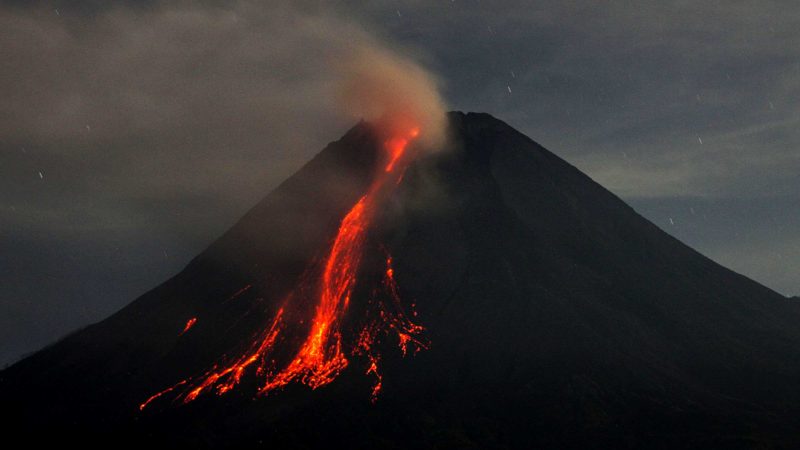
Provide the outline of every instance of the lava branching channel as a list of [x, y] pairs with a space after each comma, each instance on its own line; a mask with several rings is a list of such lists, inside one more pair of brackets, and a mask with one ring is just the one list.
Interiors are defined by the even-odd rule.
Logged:
[[[373, 402], [381, 390], [383, 377], [379, 369], [381, 358], [379, 347], [384, 339], [395, 339], [403, 355], [425, 348], [429, 345], [422, 335], [424, 328], [410, 320], [415, 311], [406, 312], [399, 295], [391, 256], [384, 249], [386, 266], [381, 284], [370, 301], [366, 317], [354, 343], [343, 340], [341, 328], [350, 303], [363, 253], [367, 232], [382, 202], [400, 182], [409, 160], [406, 150], [409, 143], [420, 133], [416, 127], [389, 137], [384, 144], [386, 161], [368, 189], [344, 216], [329, 250], [320, 263], [313, 266], [281, 304], [268, 323], [235, 358], [224, 358], [201, 375], [183, 380], [155, 394], [139, 405], [140, 410], [167, 394], [171, 394], [174, 401], [188, 403], [207, 393], [224, 394], [237, 386], [247, 374], [254, 374], [258, 381], [258, 395], [265, 395], [292, 382], [302, 383], [314, 389], [329, 383], [338, 376], [354, 357], [364, 358], [367, 374], [375, 378], [371, 394]], [[314, 307], [304, 308], [306, 317], [289, 314], [290, 307], [299, 302], [306, 302]], [[280, 358], [287, 352], [286, 345], [293, 341], [302, 343], [288, 358]], [[298, 328], [304, 330], [299, 339], [293, 339]], [[193, 318], [186, 326], [184, 333], [197, 321]]]

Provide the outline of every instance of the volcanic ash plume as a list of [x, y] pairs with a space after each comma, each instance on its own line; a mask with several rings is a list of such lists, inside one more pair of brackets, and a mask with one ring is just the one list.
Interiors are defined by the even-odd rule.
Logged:
[[376, 122], [389, 128], [387, 134], [394, 135], [416, 127], [420, 130], [419, 141], [424, 149], [439, 149], [445, 140], [445, 104], [438, 91], [437, 81], [433, 75], [413, 61], [387, 49], [374, 46], [365, 46], [353, 52], [349, 61], [339, 66], [343, 77], [341, 82], [343, 106], [349, 114]]

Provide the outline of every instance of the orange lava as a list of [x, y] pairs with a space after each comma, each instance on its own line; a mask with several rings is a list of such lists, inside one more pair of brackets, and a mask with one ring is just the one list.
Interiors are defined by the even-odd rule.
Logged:
[[392, 172], [397, 162], [400, 158], [404, 154], [410, 140], [418, 136], [419, 132], [419, 128], [413, 128], [405, 135], [399, 135], [391, 138], [385, 142], [385, 148], [387, 149], [389, 156], [389, 160], [386, 165], [384, 171], [388, 173]]
[[181, 335], [185, 334], [187, 332], [196, 324], [198, 318], [194, 317], [188, 320], [184, 328], [180, 334]]
[[[341, 221], [337, 234], [311, 286], [301, 283], [289, 296], [272, 321], [244, 352], [231, 362], [217, 364], [200, 377], [185, 380], [151, 397], [139, 406], [141, 410], [155, 399], [181, 386], [188, 386], [176, 398], [188, 403], [207, 391], [213, 391], [221, 395], [235, 387], [251, 367], [262, 382], [257, 393], [264, 395], [295, 381], [315, 389], [331, 382], [347, 367], [351, 356], [365, 356], [368, 363], [366, 373], [376, 378], [371, 397], [374, 402], [382, 387], [383, 378], [378, 369], [379, 360], [378, 345], [384, 335], [396, 334], [398, 345], [404, 356], [412, 343], [417, 350], [429, 346], [420, 336], [425, 329], [409, 320], [400, 301], [391, 258], [388, 254], [382, 288], [389, 300], [371, 301], [375, 310], [366, 319], [356, 342], [349, 344], [343, 341], [341, 327], [351, 299], [363, 253], [367, 232], [382, 201], [399, 182], [409, 159], [404, 158], [408, 145], [419, 133], [419, 128], [411, 128], [405, 133], [390, 137], [384, 144], [387, 155], [383, 172], [377, 175], [367, 192], [358, 200]], [[289, 325], [297, 328], [298, 324], [311, 323], [299, 348], [282, 368], [277, 367], [275, 354], [279, 343], [289, 343], [279, 338]], [[286, 304], [307, 292], [317, 293], [312, 317], [289, 323], [283, 311]], [[230, 297], [234, 298], [251, 288], [250, 284]], [[186, 326], [185, 333], [194, 323], [194, 317]]]
[[188, 381], [184, 380], [172, 386], [151, 396], [145, 401], [139, 405], [139, 411], [144, 410], [151, 402], [164, 395], [187, 383]]

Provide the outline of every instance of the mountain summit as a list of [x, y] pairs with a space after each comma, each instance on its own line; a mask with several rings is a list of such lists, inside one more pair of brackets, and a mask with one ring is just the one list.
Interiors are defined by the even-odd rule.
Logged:
[[[343, 263], [326, 266], [354, 209], [375, 187], [383, 167], [384, 138], [368, 122], [359, 123], [261, 201], [184, 270], [107, 319], [80, 331], [0, 372], [0, 400], [13, 417], [9, 430], [43, 439], [157, 442], [199, 446], [329, 447], [338, 443], [354, 448], [381, 447], [752, 447], [800, 445], [797, 425], [800, 375], [800, 304], [711, 261], [659, 229], [586, 175], [501, 121], [486, 114], [450, 112], [449, 148], [421, 154], [407, 165], [371, 211], [370, 228], [359, 231], [360, 254], [346, 296], [347, 314], [337, 319], [334, 337], [344, 358], [329, 367], [335, 377], [316, 383], [307, 352], [293, 376], [266, 395], [256, 395], [304, 353], [293, 350], [317, 319], [272, 333], [269, 327], [286, 308], [320, 312], [302, 287]], [[371, 335], [381, 354], [357, 351], [372, 317], [389, 318], [384, 333]], [[254, 336], [278, 350], [257, 353]]]

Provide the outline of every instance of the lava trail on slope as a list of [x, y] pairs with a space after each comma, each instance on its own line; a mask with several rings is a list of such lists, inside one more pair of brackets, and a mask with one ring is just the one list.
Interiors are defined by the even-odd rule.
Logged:
[[[140, 411], [166, 394], [179, 392], [173, 399], [187, 404], [207, 391], [221, 395], [236, 387], [249, 372], [259, 379], [258, 395], [265, 395], [292, 382], [299, 382], [314, 389], [332, 382], [349, 363], [351, 357], [364, 357], [367, 363], [366, 374], [376, 378], [370, 397], [375, 402], [382, 386], [382, 375], [379, 370], [380, 356], [379, 345], [384, 337], [394, 336], [404, 357], [412, 347], [415, 352], [429, 345], [422, 335], [424, 328], [412, 321], [400, 300], [390, 254], [384, 250], [386, 267], [380, 288], [374, 290], [376, 297], [370, 300], [370, 307], [354, 342], [347, 342], [343, 339], [341, 326], [349, 307], [364, 249], [367, 233], [381, 203], [400, 182], [410, 161], [408, 144], [419, 135], [419, 128], [413, 127], [399, 133], [394, 133], [384, 142], [385, 162], [368, 189], [343, 218], [330, 248], [320, 264], [313, 264], [274, 314], [272, 320], [236, 358], [224, 358], [200, 376], [185, 379], [155, 394], [140, 404]], [[282, 357], [298, 332], [302, 328], [301, 344], [287, 363]], [[287, 312], [298, 303], [307, 303], [314, 308], [302, 308], [298, 317]], [[188, 331], [197, 319], [193, 318], [183, 332]]]

